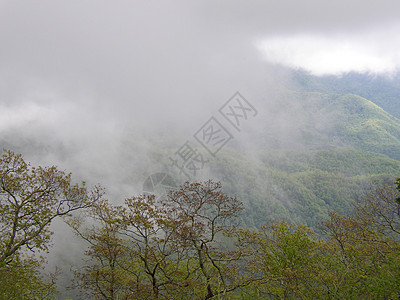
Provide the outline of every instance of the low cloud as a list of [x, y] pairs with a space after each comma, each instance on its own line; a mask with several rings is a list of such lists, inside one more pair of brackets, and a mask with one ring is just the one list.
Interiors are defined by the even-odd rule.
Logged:
[[301, 68], [307, 70], [316, 75], [324, 75], [328, 74], [341, 75], [339, 74], [353, 71], [362, 73], [385, 74], [390, 75], [396, 72], [400, 69], [400, 40], [399, 36], [395, 34], [400, 28], [399, 24], [393, 24], [392, 26], [363, 32], [348, 34], [343, 33], [331, 35], [301, 34], [288, 36], [282, 36], [268, 37], [259, 40], [255, 43], [265, 60], [271, 63], [281, 64], [293, 68]]

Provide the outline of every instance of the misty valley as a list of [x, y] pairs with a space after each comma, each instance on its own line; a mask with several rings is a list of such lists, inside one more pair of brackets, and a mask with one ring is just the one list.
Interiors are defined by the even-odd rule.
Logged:
[[[0, 161], [0, 299], [368, 299], [396, 299], [400, 294], [400, 75], [386, 76], [350, 72], [340, 76], [315, 76], [303, 70], [282, 70], [289, 83], [267, 96], [239, 94], [242, 114], [226, 114], [237, 119], [213, 117], [228, 107], [223, 101], [210, 111], [195, 117], [196, 125], [185, 124], [177, 131], [171, 123], [155, 128], [118, 127], [84, 136], [77, 131], [70, 135], [53, 135], [52, 130], [34, 122], [29, 126], [1, 132], [0, 139], [3, 151]], [[227, 134], [206, 150], [201, 144], [201, 129], [218, 127]], [[176, 168], [175, 156], [188, 157], [188, 150], [201, 168]]]

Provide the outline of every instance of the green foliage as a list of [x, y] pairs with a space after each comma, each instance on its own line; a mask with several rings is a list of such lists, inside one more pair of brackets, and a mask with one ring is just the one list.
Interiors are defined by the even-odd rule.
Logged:
[[[26, 223], [24, 218], [14, 218], [14, 224], [27, 224], [33, 228], [24, 234], [35, 233], [33, 240], [43, 232], [35, 229], [39, 221], [49, 224], [46, 218], [68, 215], [73, 209], [86, 208], [85, 213], [68, 219], [68, 223], [89, 245], [86, 254], [88, 258], [84, 266], [77, 268], [75, 285], [96, 299], [295, 299], [392, 299], [400, 296], [400, 178], [393, 184], [378, 183], [377, 187], [353, 203], [353, 212], [347, 214], [330, 211], [336, 204], [329, 201], [346, 197], [339, 190], [346, 188], [354, 190], [358, 184], [362, 189], [364, 180], [372, 176], [360, 175], [359, 162], [352, 162], [355, 156], [370, 162], [361, 168], [362, 172], [383, 171], [373, 159], [384, 161], [395, 171], [400, 167], [397, 162], [386, 158], [366, 157], [355, 151], [322, 150], [302, 153], [287, 152], [285, 161], [273, 159], [273, 151], [261, 158], [262, 165], [255, 169], [242, 157], [230, 165], [229, 159], [236, 159], [225, 153], [220, 162], [242, 170], [241, 177], [252, 181], [254, 187], [245, 191], [254, 198], [264, 194], [256, 190], [257, 184], [263, 184], [257, 175], [269, 173], [268, 186], [279, 183], [281, 190], [276, 189], [273, 194], [281, 204], [269, 209], [289, 217], [296, 212], [315, 227], [319, 224], [310, 222], [318, 216], [325, 219], [317, 235], [307, 225], [296, 225], [292, 222], [272, 220], [258, 228], [238, 228], [235, 221], [242, 209], [242, 204], [234, 197], [225, 196], [220, 182], [186, 183], [157, 202], [153, 196], [128, 198], [123, 206], [115, 206], [100, 198], [98, 191], [90, 198], [83, 187], [73, 186], [61, 171], [58, 177], [46, 176], [48, 169], [31, 169], [20, 157], [10, 153], [3, 156], [2, 183], [2, 238], [4, 259], [0, 268], [0, 297], [11, 299], [49, 299], [55, 296], [55, 275], [45, 280], [41, 270], [43, 261], [34, 256], [28, 257], [25, 249], [47, 249], [48, 236], [31, 244], [27, 237], [11, 255], [7, 255], [13, 240], [21, 241], [17, 229], [7, 229], [7, 214], [15, 207], [13, 215], [19, 217], [19, 211], [23, 211], [25, 216], [33, 210], [24, 207], [25, 200], [34, 205], [38, 194], [50, 204], [45, 209], [38, 205], [37, 214], [44, 210], [40, 219], [31, 218], [35, 223]], [[327, 171], [339, 157], [346, 163], [336, 165], [336, 172], [331, 173]], [[248, 206], [261, 210], [257, 201], [248, 201]], [[56, 210], [51, 210], [52, 201], [61, 201]], [[63, 183], [61, 192], [57, 193], [57, 178]], [[66, 209], [62, 207], [64, 197], [70, 202]], [[54, 187], [47, 193], [43, 192], [49, 186]], [[290, 154], [296, 158], [290, 163]]]
[[317, 294], [314, 288], [313, 282], [315, 282], [320, 263], [321, 255], [318, 251], [318, 241], [314, 238], [314, 234], [304, 226], [295, 227], [284, 222], [274, 223], [264, 226], [258, 231], [254, 232], [248, 231], [243, 231], [239, 243], [251, 245], [254, 252], [249, 263], [246, 267], [256, 274], [251, 286], [257, 289], [257, 295], [266, 298], [276, 298], [280, 299], [295, 298], [314, 298]]
[[53, 299], [56, 293], [55, 278], [53, 274], [48, 280], [44, 280], [41, 270], [41, 266], [44, 262], [31, 258], [22, 260], [16, 259], [0, 269], [0, 299]]
[[297, 226], [289, 225], [285, 222], [275, 222], [258, 230], [242, 230], [238, 244], [249, 256], [246, 267], [252, 271], [253, 280], [251, 285], [245, 288], [242, 292], [250, 299], [391, 299], [399, 298], [400, 287], [400, 224], [399, 203], [395, 202], [400, 193], [390, 185], [379, 185], [377, 189], [366, 195], [358, 201], [353, 214], [343, 215], [331, 212], [328, 219], [322, 223], [322, 235], [318, 237], [304, 225]]
[[126, 200], [124, 206], [112, 206], [106, 200], [94, 205], [87, 216], [99, 221], [93, 227], [85, 228], [79, 218], [69, 222], [75, 232], [90, 244], [89, 249], [86, 253], [90, 259], [88, 265], [76, 271], [77, 285], [91, 296], [109, 299], [131, 298], [144, 299], [172, 298], [177, 299], [207, 299], [230, 293], [239, 288], [235, 261], [239, 258], [237, 252], [224, 249], [219, 245], [219, 238], [233, 235], [236, 228], [228, 223], [241, 209], [241, 205], [236, 199], [224, 195], [221, 191], [221, 185], [212, 181], [201, 183], [185, 183], [179, 190], [169, 192], [168, 199], [156, 203], [153, 196], [143, 197], [134, 197]]
[[22, 297], [34, 298], [41, 297], [54, 292], [54, 288], [43, 281], [40, 275], [39, 268], [40, 263], [37, 259], [38, 255], [26, 258], [29, 252], [46, 251], [51, 237], [50, 224], [56, 218], [69, 216], [72, 212], [89, 206], [102, 195], [98, 188], [91, 193], [83, 186], [71, 183], [71, 175], [60, 171], [55, 167], [33, 167], [26, 163], [21, 156], [10, 151], [6, 151], [0, 159], [0, 280], [4, 282], [11, 279], [14, 283], [2, 286], [2, 294], [17, 298]]
[[221, 193], [219, 183], [185, 183], [179, 190], [170, 193], [167, 201], [155, 202], [153, 197], [127, 199], [124, 207], [113, 207], [103, 201], [90, 215], [100, 221], [100, 227], [80, 232], [81, 223], [70, 223], [91, 245], [87, 254], [93, 262], [77, 274], [82, 286], [92, 291], [95, 297], [107, 299], [157, 299], [161, 298], [174, 299], [352, 299], [358, 298], [379, 299], [393, 299], [400, 295], [400, 204], [395, 200], [400, 196], [396, 186], [380, 185], [356, 203], [354, 212], [345, 216], [331, 211], [328, 217], [322, 224], [319, 236], [305, 225], [296, 225], [283, 221], [272, 221], [258, 229], [240, 229], [226, 222], [237, 216], [241, 206], [236, 199], [228, 197]]

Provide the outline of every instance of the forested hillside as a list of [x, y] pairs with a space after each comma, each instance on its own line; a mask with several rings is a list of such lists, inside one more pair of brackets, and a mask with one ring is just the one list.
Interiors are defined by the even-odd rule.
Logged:
[[394, 298], [399, 295], [400, 261], [399, 250], [400, 214], [400, 178], [388, 184], [379, 184], [354, 203], [354, 210], [350, 213], [331, 212], [319, 224], [318, 233], [304, 225], [297, 225], [281, 220], [269, 220], [258, 228], [247, 228], [236, 221], [244, 205], [235, 197], [231, 197], [223, 192], [221, 183], [210, 180], [203, 182], [184, 183], [158, 200], [153, 195], [129, 197], [119, 206], [105, 199], [104, 191], [97, 186], [90, 190], [83, 184], [72, 184], [70, 174], [66, 174], [55, 167], [33, 167], [26, 163], [21, 156], [8, 151], [0, 158], [1, 218], [0, 279], [10, 281], [0, 286], [0, 296], [5, 299], [53, 299], [56, 295], [56, 282], [59, 270], [45, 278], [40, 270], [44, 263], [42, 257], [28, 254], [27, 250], [40, 253], [49, 249], [51, 236], [50, 225], [53, 220], [62, 218], [83, 242], [80, 255], [86, 258], [75, 263], [69, 274], [74, 276], [69, 286], [75, 293], [73, 298], [118, 299], [265, 299], [288, 298], [311, 299]]
[[[292, 83], [271, 102], [255, 99], [254, 103], [265, 110], [249, 129], [245, 129], [213, 157], [208, 156], [208, 166], [188, 183], [184, 183], [185, 177], [172, 171], [169, 158], [188, 137], [172, 136], [167, 126], [154, 135], [125, 133], [117, 140], [111, 134], [99, 145], [94, 137], [89, 148], [80, 148], [80, 140], [69, 143], [55, 139], [47, 142], [48, 131], [36, 135], [22, 129], [1, 133], [0, 140], [4, 148], [14, 149], [38, 160], [60, 163], [87, 183], [75, 184], [69, 174], [54, 167], [35, 168], [24, 162], [21, 156], [6, 151], [1, 161], [1, 244], [0, 277], [12, 279], [15, 284], [0, 288], [0, 296], [19, 298], [53, 298], [57, 276], [61, 299], [90, 296], [107, 299], [136, 298], [208, 299], [222, 297], [237, 299], [297, 298], [362, 297], [393, 297], [398, 294], [398, 236], [398, 190], [392, 185], [400, 175], [400, 123], [396, 110], [395, 84], [383, 84], [382, 92], [374, 80], [368, 93], [362, 92], [365, 76], [350, 74], [341, 78], [317, 78], [301, 72], [295, 72], [297, 84]], [[73, 257], [59, 249], [50, 265], [61, 265], [63, 271], [46, 278], [41, 275], [43, 262], [34, 256], [25, 256], [29, 249], [50, 251], [51, 222], [63, 217], [70, 226], [59, 227], [74, 232], [80, 239], [66, 241], [80, 251]], [[143, 182], [159, 171], [171, 173], [177, 185], [172, 194], [159, 203], [149, 196], [143, 196]], [[134, 195], [126, 193], [134, 188], [142, 188]], [[97, 183], [107, 188], [96, 187], [91, 190], [87, 187]], [[344, 240], [337, 240], [338, 231]], [[366, 263], [365, 256], [373, 265]]]
[[287, 150], [272, 150], [261, 152], [259, 161], [255, 161], [233, 151], [224, 153], [220, 155], [213, 166], [217, 178], [221, 179], [228, 194], [235, 195], [244, 202], [246, 208], [242, 215], [243, 221], [247, 226], [262, 226], [269, 218], [282, 219], [298, 224], [306, 224], [312, 228], [328, 216], [329, 211], [334, 210], [340, 213], [349, 213], [352, 209], [352, 201], [369, 189], [377, 182], [391, 182], [400, 172], [400, 161], [376, 156], [358, 151], [338, 148], [327, 150], [317, 150], [300, 152]]
[[[352, 202], [377, 182], [391, 182], [400, 172], [400, 120], [369, 100], [338, 87], [337, 77], [318, 78], [301, 72], [293, 72], [297, 76], [302, 76], [310, 82], [323, 82], [319, 88], [304, 84], [299, 91], [286, 91], [280, 99], [293, 117], [293, 124], [290, 130], [294, 132], [292, 140], [286, 133], [282, 135], [271, 133], [271, 123], [267, 123], [261, 135], [253, 139], [257, 141], [257, 150], [251, 154], [233, 150], [223, 152], [218, 156], [213, 168], [216, 178], [220, 178], [229, 192], [239, 196], [248, 208], [242, 218], [248, 226], [260, 226], [269, 218], [283, 218], [299, 224], [304, 223], [312, 227], [328, 216], [328, 211], [333, 210], [343, 213], [350, 212]], [[343, 82], [350, 76], [361, 87], [368, 76], [349, 74], [344, 76]], [[386, 101], [389, 107], [400, 107], [399, 98], [394, 98], [394, 86], [391, 98]], [[383, 78], [372, 80], [377, 90]], [[396, 83], [387, 79], [388, 83], [381, 88], [384, 89]], [[370, 93], [374, 99], [379, 96], [372, 91]], [[354, 86], [351, 80], [347, 86]], [[296, 117], [296, 113], [301, 116], [301, 120]]]
[[299, 70], [292, 73], [293, 78], [300, 88], [306, 91], [313, 92], [331, 93], [340, 94], [349, 94], [347, 93], [358, 95], [371, 101], [394, 116], [400, 119], [400, 102], [399, 98], [400, 92], [400, 73], [396, 73], [391, 75], [387, 75], [365, 74], [352, 72], [344, 74], [340, 76], [327, 75], [323, 76], [314, 76], [302, 70]]
[[[293, 148], [297, 146], [309, 149], [344, 147], [355, 149], [367, 153], [373, 153], [379, 156], [384, 156], [395, 159], [400, 160], [400, 120], [370, 101], [357, 95], [298, 91], [289, 91], [282, 94], [281, 101], [287, 106], [286, 110], [292, 117], [293, 123], [291, 130], [297, 133], [295, 142], [290, 141]], [[274, 136], [269, 140], [265, 141], [264, 147], [286, 148], [284, 140], [288, 137], [284, 134], [281, 141], [279, 136]], [[269, 127], [265, 127], [266, 136], [270, 135]], [[297, 115], [301, 115], [301, 119], [297, 120]]]

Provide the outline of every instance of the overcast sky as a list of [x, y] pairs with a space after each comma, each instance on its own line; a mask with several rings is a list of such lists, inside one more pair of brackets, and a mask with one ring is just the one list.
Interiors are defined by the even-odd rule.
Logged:
[[[103, 1], [97, 0], [43, 1], [8, 1], [0, 0], [0, 95], [2, 103], [20, 102], [45, 103], [83, 101], [82, 111], [96, 106], [96, 110], [120, 114], [125, 118], [134, 110], [134, 106], [122, 105], [122, 109], [109, 103], [140, 103], [140, 109], [146, 115], [156, 108], [164, 111], [171, 110], [171, 103], [178, 103], [184, 111], [195, 103], [204, 103], [212, 95], [217, 98], [240, 88], [252, 88], [249, 83], [241, 84], [244, 78], [257, 83], [267, 70], [265, 62], [279, 63], [295, 67], [302, 67], [318, 74], [352, 71], [391, 72], [400, 65], [400, 1], [309, 1]], [[48, 104], [45, 109], [54, 109]]]
[[348, 71], [365, 71], [375, 73], [391, 73], [400, 66], [400, 1], [327, 1], [319, 0], [297, 1], [217, 1], [156, 1], [46, 0], [30, 1], [0, 0], [0, 136], [9, 138], [22, 133], [37, 141], [49, 144], [61, 141], [64, 146], [89, 152], [79, 160], [94, 164], [107, 153], [112, 156], [119, 152], [110, 148], [116, 138], [130, 130], [145, 130], [169, 127], [176, 131], [195, 132], [234, 92], [239, 91], [258, 105], [260, 121], [268, 109], [260, 109], [261, 102], [267, 103], [271, 92], [283, 78], [276, 70], [273, 64], [304, 68], [316, 74], [337, 74]]

